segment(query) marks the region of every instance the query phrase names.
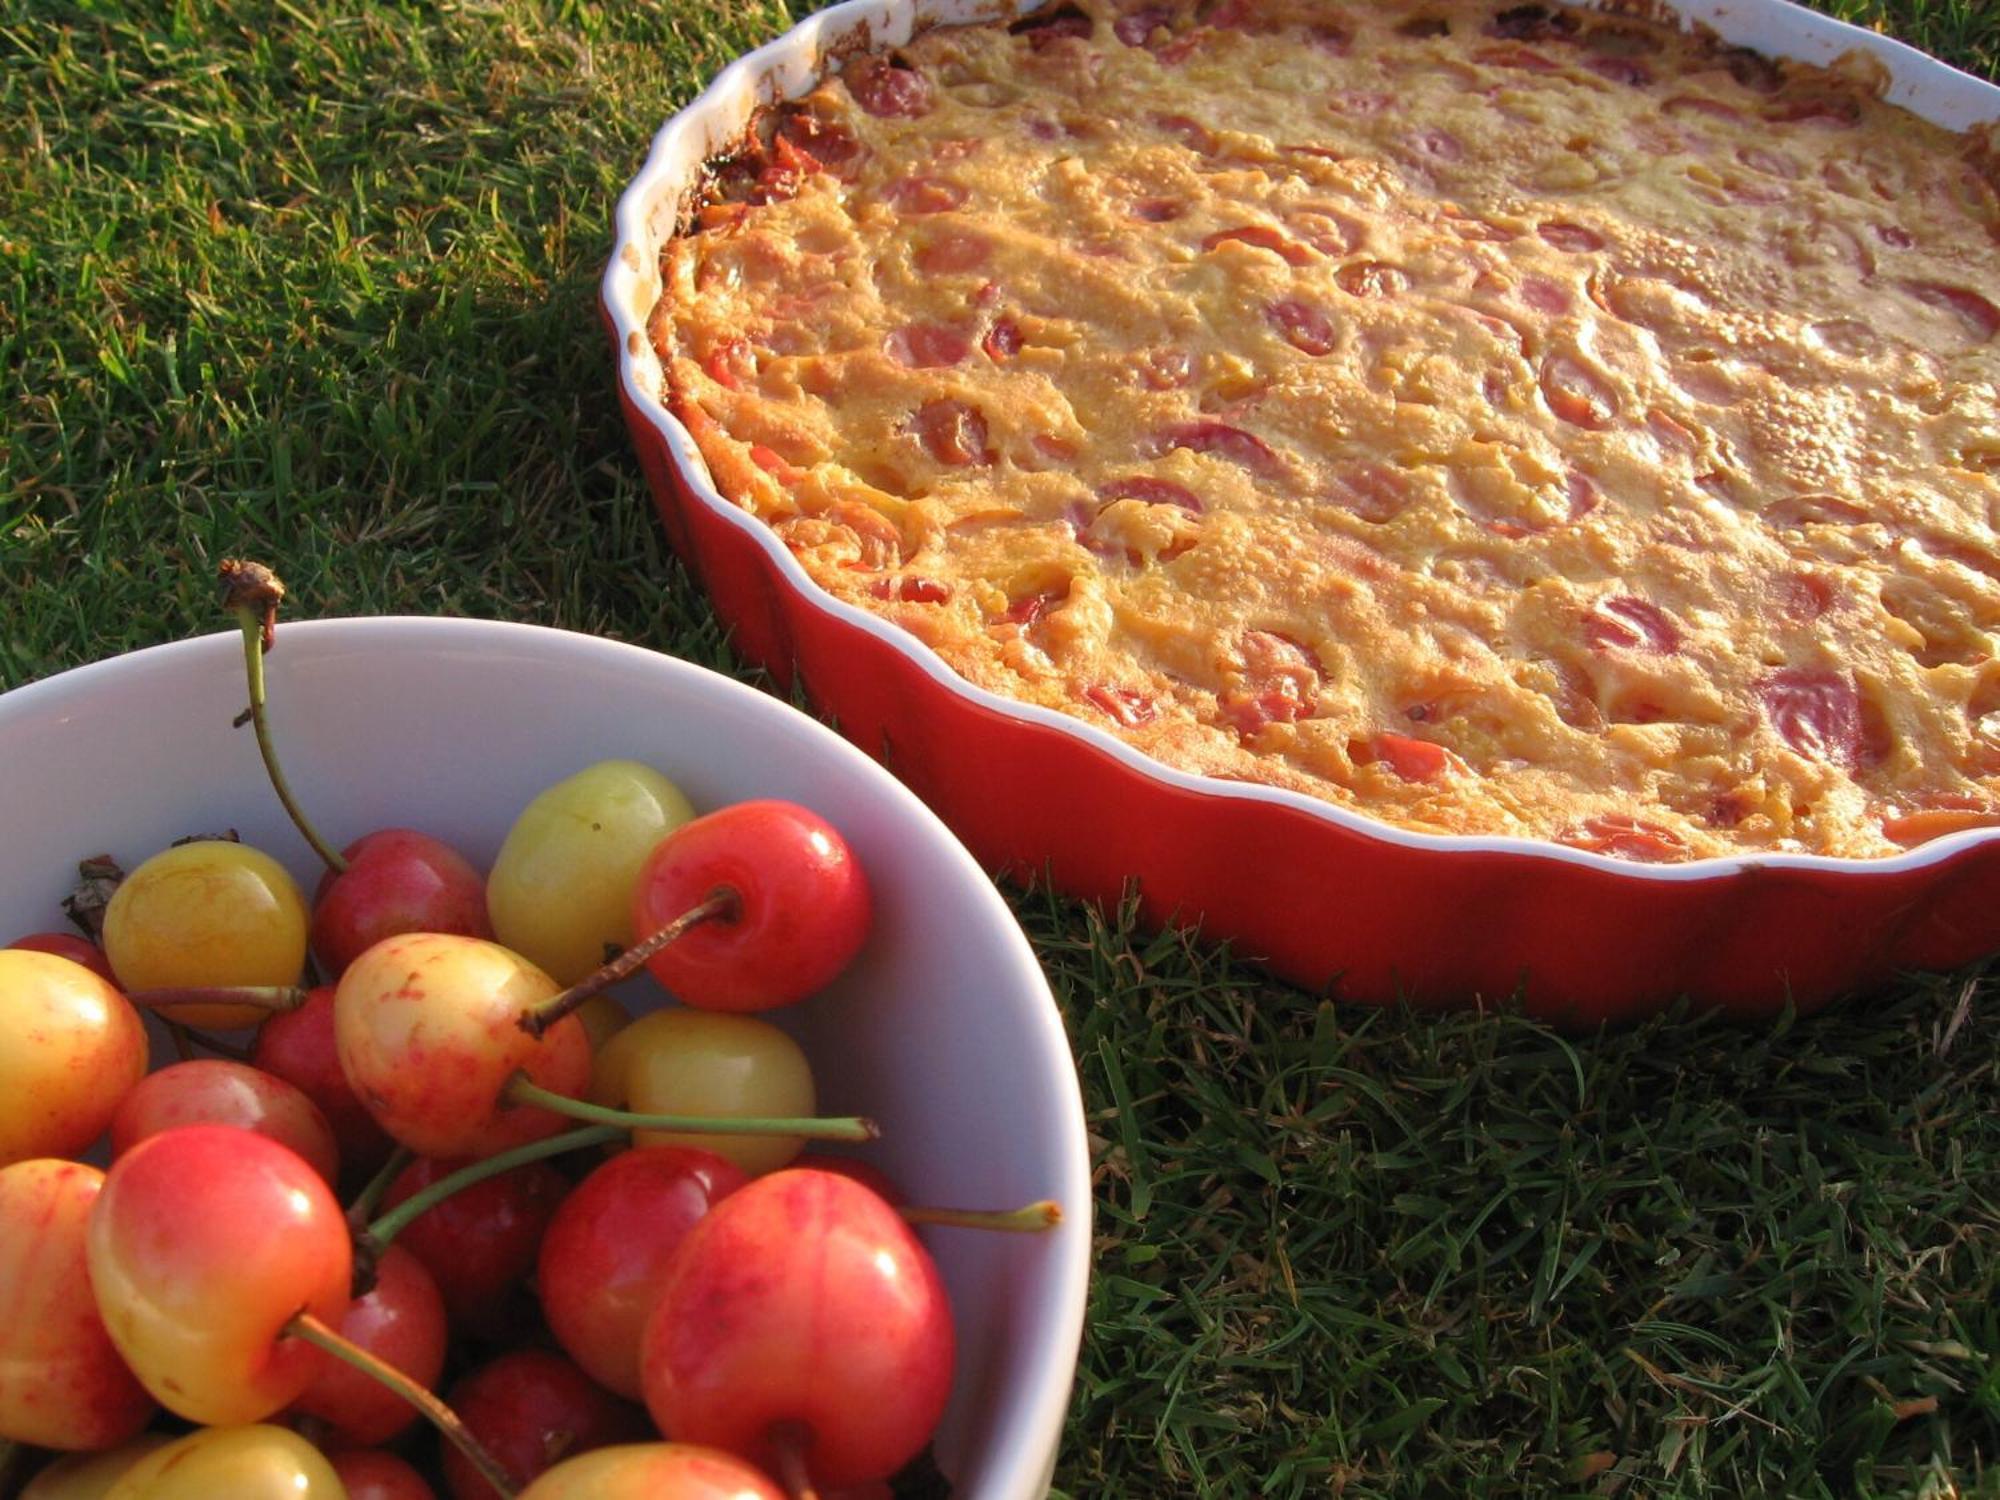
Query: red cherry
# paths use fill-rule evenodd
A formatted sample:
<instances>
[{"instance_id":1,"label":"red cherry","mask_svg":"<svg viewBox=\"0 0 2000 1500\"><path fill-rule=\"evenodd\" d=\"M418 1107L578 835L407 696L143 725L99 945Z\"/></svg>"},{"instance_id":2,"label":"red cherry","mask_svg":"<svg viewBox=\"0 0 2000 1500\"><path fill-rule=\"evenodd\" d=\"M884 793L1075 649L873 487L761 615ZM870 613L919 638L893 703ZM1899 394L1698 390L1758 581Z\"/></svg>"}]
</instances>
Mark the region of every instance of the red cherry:
<instances>
[{"instance_id":1,"label":"red cherry","mask_svg":"<svg viewBox=\"0 0 2000 1500\"><path fill-rule=\"evenodd\" d=\"M348 1227L325 1181L296 1153L251 1131L196 1124L147 1138L111 1165L87 1229L89 1279L113 1343L144 1386L171 1411L208 1426L259 1422L298 1397L318 1366L312 1346L286 1332L301 1311L337 1326L347 1306L352 1267Z\"/></svg>"},{"instance_id":2,"label":"red cherry","mask_svg":"<svg viewBox=\"0 0 2000 1500\"><path fill-rule=\"evenodd\" d=\"M355 1448L328 1453L328 1461L341 1480L348 1500L436 1500L435 1491L410 1464L392 1454L375 1449Z\"/></svg>"},{"instance_id":3,"label":"red cherry","mask_svg":"<svg viewBox=\"0 0 2000 1500\"><path fill-rule=\"evenodd\" d=\"M374 1287L352 1302L338 1328L344 1338L432 1389L444 1367L447 1339L446 1313L436 1282L418 1259L399 1245L391 1244L378 1257ZM318 1368L311 1383L292 1405L294 1410L329 1422L343 1441L363 1446L385 1443L410 1427L419 1413L395 1391L326 1351L316 1351Z\"/></svg>"},{"instance_id":4,"label":"red cherry","mask_svg":"<svg viewBox=\"0 0 2000 1500\"><path fill-rule=\"evenodd\" d=\"M678 1147L650 1147L627 1152L600 1165L569 1195L551 1219L541 1244L535 1280L545 1318L559 1343L593 1379L621 1395L640 1399L640 1338L670 1257L690 1228L717 1202L750 1180L739 1167L709 1152Z\"/></svg>"},{"instance_id":5,"label":"red cherry","mask_svg":"<svg viewBox=\"0 0 2000 1500\"><path fill-rule=\"evenodd\" d=\"M713 1445L766 1465L789 1443L820 1485L851 1485L892 1475L927 1443L944 1409L952 1379L955 1339L950 1310L937 1268L893 1207L845 1174L792 1168L756 1180L725 1199L691 1229L670 1264L645 1332L641 1368L647 1405L661 1431L672 1440Z\"/></svg>"},{"instance_id":6,"label":"red cherry","mask_svg":"<svg viewBox=\"0 0 2000 1500\"><path fill-rule=\"evenodd\" d=\"M355 1093L339 1063L334 1030L334 986L328 985L312 989L297 1009L272 1014L257 1030L250 1050L252 1065L295 1086L318 1107L333 1132L341 1162L352 1180L371 1176L387 1159L394 1145Z\"/></svg>"},{"instance_id":7,"label":"red cherry","mask_svg":"<svg viewBox=\"0 0 2000 1500\"><path fill-rule=\"evenodd\" d=\"M253 1132L284 1145L306 1160L331 1185L338 1184L339 1154L329 1122L299 1088L251 1065L224 1059L195 1059L160 1068L140 1080L122 1099L109 1124L113 1159L124 1155L141 1141L171 1128L197 1124L220 1125Z\"/></svg>"},{"instance_id":8,"label":"red cherry","mask_svg":"<svg viewBox=\"0 0 2000 1500\"><path fill-rule=\"evenodd\" d=\"M430 1270L454 1329L491 1337L519 1325L526 1310L520 1288L535 1261L538 1246L551 1218L570 1189L569 1181L545 1162L534 1162L490 1177L461 1191L416 1217L394 1241ZM463 1160L418 1159L398 1173L383 1197L382 1208L392 1208L468 1163Z\"/></svg>"},{"instance_id":9,"label":"red cherry","mask_svg":"<svg viewBox=\"0 0 2000 1500\"><path fill-rule=\"evenodd\" d=\"M483 876L453 848L429 836L406 828L389 828L366 834L341 851L348 868L339 872L329 869L320 880L314 900L310 931L310 947L330 977L337 979L355 957L381 939L413 932L433 932L492 938Z\"/></svg>"},{"instance_id":10,"label":"red cherry","mask_svg":"<svg viewBox=\"0 0 2000 1500\"><path fill-rule=\"evenodd\" d=\"M118 981L101 949L97 945L78 935L57 931L29 933L11 942L8 947L54 954L80 964L114 987L118 987Z\"/></svg>"},{"instance_id":11,"label":"red cherry","mask_svg":"<svg viewBox=\"0 0 2000 1500\"><path fill-rule=\"evenodd\" d=\"M765 1009L801 1000L831 982L858 952L870 926L871 898L863 872L841 836L819 816L793 803L764 800L734 804L682 825L662 841L643 866L635 889L634 930L642 939L722 890L734 894L731 913L697 924L646 962L653 975L684 1003L706 1009L741 1012Z\"/></svg>"},{"instance_id":12,"label":"red cherry","mask_svg":"<svg viewBox=\"0 0 2000 1500\"><path fill-rule=\"evenodd\" d=\"M500 1356L456 1383L448 1402L475 1437L522 1486L561 1460L602 1447L637 1441L649 1436L642 1412L591 1382L571 1361L553 1352L528 1348ZM495 1500L492 1487L457 1450L448 1448L442 1457L446 1485L454 1500Z\"/></svg>"}]
</instances>

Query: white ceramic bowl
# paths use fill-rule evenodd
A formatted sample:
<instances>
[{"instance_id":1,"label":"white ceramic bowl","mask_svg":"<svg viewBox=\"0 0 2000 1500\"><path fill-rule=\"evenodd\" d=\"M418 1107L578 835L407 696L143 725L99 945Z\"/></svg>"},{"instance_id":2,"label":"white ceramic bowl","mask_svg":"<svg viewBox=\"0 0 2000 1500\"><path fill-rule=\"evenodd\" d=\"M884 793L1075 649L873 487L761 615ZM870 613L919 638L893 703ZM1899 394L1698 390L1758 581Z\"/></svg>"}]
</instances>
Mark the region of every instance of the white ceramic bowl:
<instances>
[{"instance_id":1,"label":"white ceramic bowl","mask_svg":"<svg viewBox=\"0 0 2000 1500\"><path fill-rule=\"evenodd\" d=\"M782 1016L808 1046L827 1112L867 1112L884 1130L869 1155L921 1202L1002 1207L1052 1196L1066 1213L1059 1229L1038 1237L927 1230L951 1293L961 1343L956 1387L935 1447L940 1466L965 1500L1024 1500L1046 1493L1076 1365L1088 1270L1090 1202L1082 1102L1061 1019L1031 948L987 878L933 813L864 755L804 715L740 683L651 651L544 628L464 620L381 618L283 624L267 664L273 728L292 784L315 821L338 843L381 825L412 825L451 841L476 862L489 862L514 815L540 788L600 758L635 757L666 771L702 810L758 795L791 798L824 814L856 848L876 895L877 923L857 964L830 992ZM232 829L287 863L309 891L318 870L264 779L251 730L230 725L246 701L239 637L234 632L147 650L71 671L0 696L0 939L65 926L59 907L82 857L108 851L129 867L182 835Z\"/></svg>"}]
</instances>

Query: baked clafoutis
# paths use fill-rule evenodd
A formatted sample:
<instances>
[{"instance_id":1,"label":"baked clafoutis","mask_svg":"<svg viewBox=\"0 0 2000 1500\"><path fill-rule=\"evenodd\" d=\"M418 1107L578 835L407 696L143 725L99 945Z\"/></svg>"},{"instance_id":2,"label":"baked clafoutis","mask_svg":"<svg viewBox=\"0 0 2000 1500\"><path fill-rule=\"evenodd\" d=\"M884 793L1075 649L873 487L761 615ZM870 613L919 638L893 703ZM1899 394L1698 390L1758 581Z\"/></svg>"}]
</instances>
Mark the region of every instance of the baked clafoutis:
<instances>
[{"instance_id":1,"label":"baked clafoutis","mask_svg":"<svg viewBox=\"0 0 2000 1500\"><path fill-rule=\"evenodd\" d=\"M1870 858L2000 819L2000 159L1990 130L1955 136L1880 101L1879 67L1780 63L1638 15L1482 0L1061 6L1012 23L933 28L901 47L836 58L813 93L764 113L740 150L718 163L663 257L663 295L649 323L672 411L693 436L721 495L768 523L822 588L907 630L979 687L1076 716L1181 770L1302 791L1413 831L1526 837L1647 862L1786 851Z\"/></svg>"}]
</instances>

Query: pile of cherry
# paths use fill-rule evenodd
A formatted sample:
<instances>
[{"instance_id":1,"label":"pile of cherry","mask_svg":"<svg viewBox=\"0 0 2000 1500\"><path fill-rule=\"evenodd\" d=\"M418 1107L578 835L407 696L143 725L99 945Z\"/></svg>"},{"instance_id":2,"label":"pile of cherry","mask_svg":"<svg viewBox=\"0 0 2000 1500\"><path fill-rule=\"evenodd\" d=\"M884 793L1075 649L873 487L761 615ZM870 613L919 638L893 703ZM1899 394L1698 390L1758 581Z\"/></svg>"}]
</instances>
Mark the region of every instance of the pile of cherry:
<instances>
[{"instance_id":1,"label":"pile of cherry","mask_svg":"<svg viewBox=\"0 0 2000 1500\"><path fill-rule=\"evenodd\" d=\"M868 882L836 830L796 804L752 800L698 815L664 774L634 761L603 761L547 789L518 816L486 878L446 845L405 828L376 831L335 852L302 816L272 751L261 673L282 586L255 565L225 564L226 597L244 632L252 722L279 797L328 867L310 907L277 860L229 837L185 840L121 875L96 861L70 911L90 937L37 932L0 951L0 1490L26 1470L28 1500L206 1497L383 1500L450 1496L676 1500L878 1498L929 1442L951 1389L955 1334L941 1279L911 1224L1027 1229L1055 1222L1052 1203L1001 1214L911 1208L865 1163L800 1154L812 1140L868 1140L868 1120L818 1118L809 1061L789 1035L754 1014L819 992L856 956L871 921ZM679 1003L633 1019L604 990L645 967ZM183 1059L149 1073L148 1011ZM409 1433L421 1412L446 1437L433 1464ZM80 1161L109 1134L108 1170Z\"/></svg>"}]
</instances>

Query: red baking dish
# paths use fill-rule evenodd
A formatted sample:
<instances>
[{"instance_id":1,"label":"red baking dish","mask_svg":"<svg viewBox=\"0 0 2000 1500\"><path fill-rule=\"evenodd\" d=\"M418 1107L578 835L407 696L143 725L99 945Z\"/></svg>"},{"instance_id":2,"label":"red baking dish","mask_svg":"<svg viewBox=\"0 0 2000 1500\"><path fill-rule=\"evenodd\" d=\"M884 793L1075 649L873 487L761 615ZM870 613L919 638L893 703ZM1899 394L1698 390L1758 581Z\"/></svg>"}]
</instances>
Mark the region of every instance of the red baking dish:
<instances>
[{"instance_id":1,"label":"red baking dish","mask_svg":"<svg viewBox=\"0 0 2000 1500\"><path fill-rule=\"evenodd\" d=\"M617 210L618 240L602 288L626 418L672 544L712 597L739 650L789 685L796 677L818 709L920 794L990 868L1047 879L1073 895L1111 902L1135 884L1146 920L1188 922L1301 985L1346 999L1442 1005L1520 996L1530 1013L1582 1025L1650 1013L1684 994L1746 1016L1813 1006L1906 968L1954 968L2000 948L2000 829L1970 829L1880 861L1783 854L1645 866L1537 840L1414 834L1295 793L1181 772L1146 758L1085 722L997 697L963 681L913 637L820 591L772 532L718 494L691 438L660 401L663 373L643 331L659 292L658 253L704 163L739 138L758 107L805 92L842 44L905 42L917 25L987 18L1034 6L855 0L825 11L726 69L703 95L664 127ZM1955 131L2000 119L2000 91L1901 45L1777 0L1678 0L1660 10L1711 27L1729 42L1821 65L1853 51L1872 55L1887 72L1887 98Z\"/></svg>"}]
</instances>

